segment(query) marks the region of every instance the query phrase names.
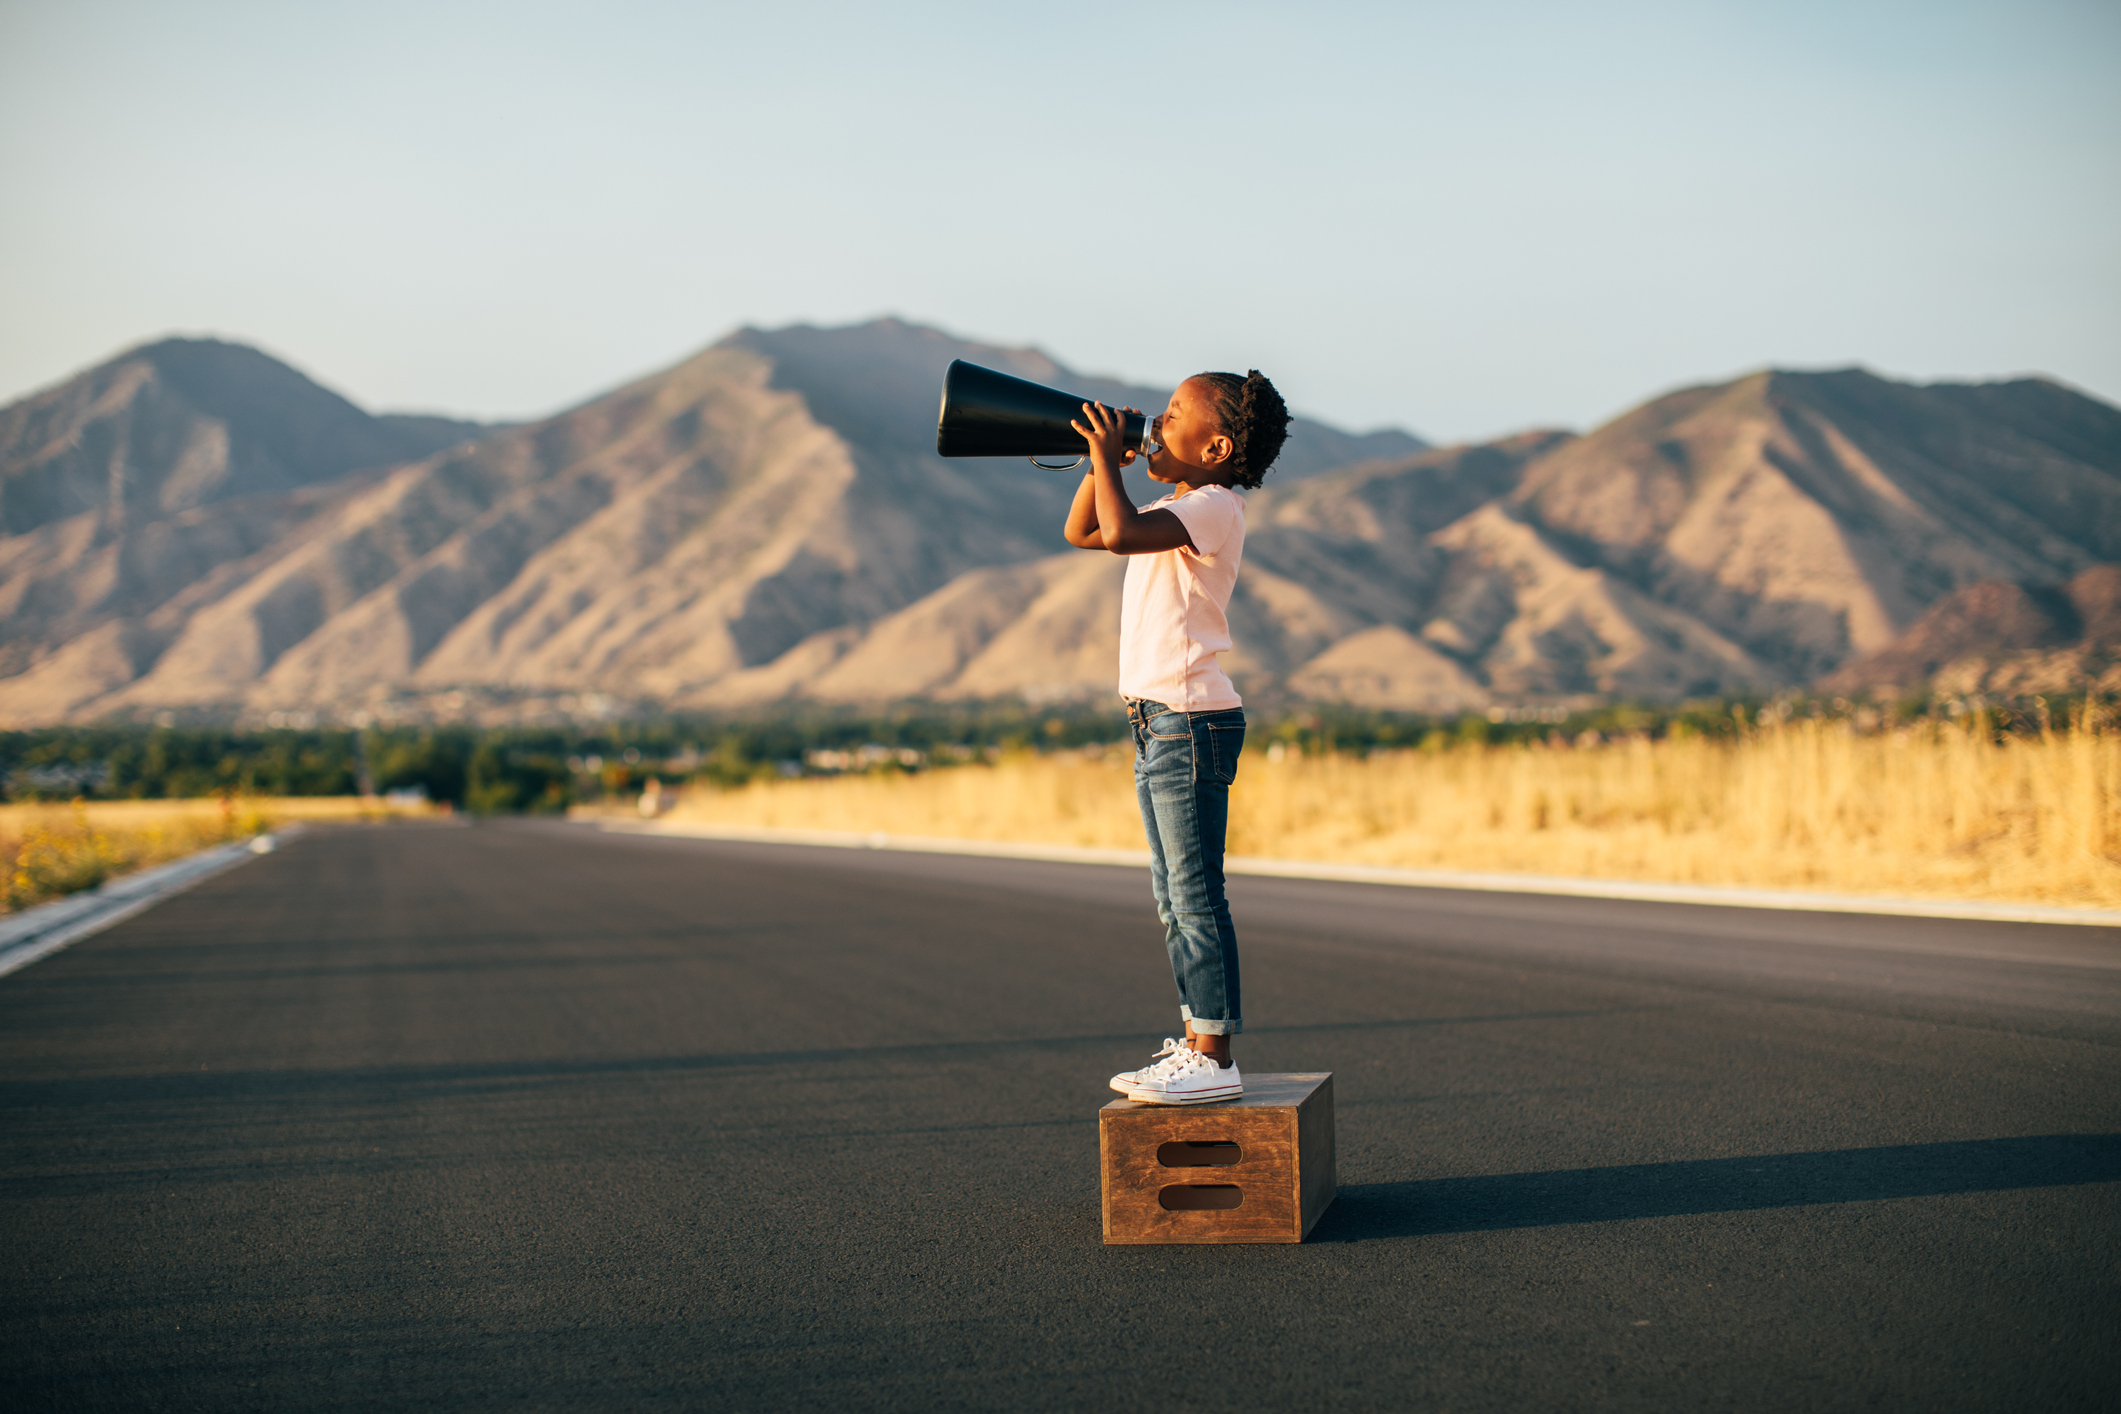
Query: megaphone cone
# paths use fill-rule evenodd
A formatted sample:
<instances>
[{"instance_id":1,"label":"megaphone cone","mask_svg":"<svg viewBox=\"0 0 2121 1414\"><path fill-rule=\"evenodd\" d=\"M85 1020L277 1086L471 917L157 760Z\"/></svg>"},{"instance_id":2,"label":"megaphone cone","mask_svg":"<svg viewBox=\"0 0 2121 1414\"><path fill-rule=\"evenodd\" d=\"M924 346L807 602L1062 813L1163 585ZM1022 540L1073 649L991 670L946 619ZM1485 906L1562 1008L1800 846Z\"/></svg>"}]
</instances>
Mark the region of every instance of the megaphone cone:
<instances>
[{"instance_id":1,"label":"megaphone cone","mask_svg":"<svg viewBox=\"0 0 2121 1414\"><path fill-rule=\"evenodd\" d=\"M958 360L951 362L945 377L937 433L937 452L944 457L1003 456L1085 456L1085 439L1070 427L1071 420L1080 420L1082 404L1091 400ZM1125 446L1139 451L1148 425L1142 413L1124 413Z\"/></svg>"}]
</instances>

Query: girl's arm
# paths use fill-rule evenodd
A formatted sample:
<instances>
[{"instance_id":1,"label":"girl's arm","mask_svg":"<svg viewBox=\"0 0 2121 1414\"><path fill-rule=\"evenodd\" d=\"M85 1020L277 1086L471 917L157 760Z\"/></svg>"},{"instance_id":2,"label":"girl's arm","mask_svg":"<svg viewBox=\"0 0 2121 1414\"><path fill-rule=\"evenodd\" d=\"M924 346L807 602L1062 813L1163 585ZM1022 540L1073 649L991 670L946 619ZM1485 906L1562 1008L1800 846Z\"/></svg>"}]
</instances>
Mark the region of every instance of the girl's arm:
<instances>
[{"instance_id":1,"label":"girl's arm","mask_svg":"<svg viewBox=\"0 0 2121 1414\"><path fill-rule=\"evenodd\" d=\"M1124 423L1120 416L1098 404L1084 403L1084 422L1071 422L1071 426L1087 439L1092 470L1078 489L1065 527L1068 542L1081 548L1101 548L1122 555L1152 553L1193 545L1184 523L1169 510L1138 511L1126 495L1119 470L1134 458L1124 445Z\"/></svg>"},{"instance_id":2,"label":"girl's arm","mask_svg":"<svg viewBox=\"0 0 2121 1414\"><path fill-rule=\"evenodd\" d=\"M1103 550L1105 546L1098 522L1095 498L1095 472L1085 474L1077 489L1064 526L1064 534L1069 544L1078 548Z\"/></svg>"}]
</instances>

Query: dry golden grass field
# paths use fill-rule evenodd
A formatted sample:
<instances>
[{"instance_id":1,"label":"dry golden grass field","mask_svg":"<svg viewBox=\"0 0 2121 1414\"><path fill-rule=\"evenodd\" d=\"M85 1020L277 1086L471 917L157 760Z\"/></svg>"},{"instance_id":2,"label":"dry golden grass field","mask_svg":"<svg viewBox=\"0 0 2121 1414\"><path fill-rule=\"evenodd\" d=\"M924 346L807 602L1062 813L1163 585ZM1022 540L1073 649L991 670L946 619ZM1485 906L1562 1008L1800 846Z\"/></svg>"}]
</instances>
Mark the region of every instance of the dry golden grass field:
<instances>
[{"instance_id":1,"label":"dry golden grass field","mask_svg":"<svg viewBox=\"0 0 2121 1414\"><path fill-rule=\"evenodd\" d=\"M373 799L326 797L235 797L217 798L0 805L0 864L5 866L0 912L10 912L97 885L109 878L188 855L205 848L304 820L365 820L428 813L429 806L392 806Z\"/></svg>"},{"instance_id":2,"label":"dry golden grass field","mask_svg":"<svg viewBox=\"0 0 2121 1414\"><path fill-rule=\"evenodd\" d=\"M1424 869L1484 871L2093 906L2121 906L2121 730L2085 715L2049 733L1997 737L1980 719L1864 735L1841 721L1800 720L1751 728L1737 738L1631 739L1584 748L1544 745L1392 752L1363 758L1247 750L1233 794L1229 844L1232 854ZM1128 754L1116 748L1099 756L1070 753L925 772L823 778L689 792L669 818L730 826L876 831L907 835L1142 849Z\"/></svg>"}]
</instances>

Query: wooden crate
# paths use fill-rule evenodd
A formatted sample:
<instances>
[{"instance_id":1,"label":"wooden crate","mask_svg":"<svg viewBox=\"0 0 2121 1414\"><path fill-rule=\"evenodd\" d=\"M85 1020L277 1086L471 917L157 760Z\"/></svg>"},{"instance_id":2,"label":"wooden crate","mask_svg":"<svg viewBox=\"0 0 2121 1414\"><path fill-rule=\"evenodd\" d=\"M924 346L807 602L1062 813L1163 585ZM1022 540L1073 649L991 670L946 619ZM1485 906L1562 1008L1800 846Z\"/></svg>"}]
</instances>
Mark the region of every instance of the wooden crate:
<instances>
[{"instance_id":1,"label":"wooden crate","mask_svg":"<svg viewBox=\"0 0 2121 1414\"><path fill-rule=\"evenodd\" d=\"M1117 1098L1100 1111L1104 1241L1108 1244L1301 1243L1336 1193L1333 1100L1330 1073L1246 1074L1244 1095L1235 1101L1191 1106L1151 1106Z\"/></svg>"}]
</instances>

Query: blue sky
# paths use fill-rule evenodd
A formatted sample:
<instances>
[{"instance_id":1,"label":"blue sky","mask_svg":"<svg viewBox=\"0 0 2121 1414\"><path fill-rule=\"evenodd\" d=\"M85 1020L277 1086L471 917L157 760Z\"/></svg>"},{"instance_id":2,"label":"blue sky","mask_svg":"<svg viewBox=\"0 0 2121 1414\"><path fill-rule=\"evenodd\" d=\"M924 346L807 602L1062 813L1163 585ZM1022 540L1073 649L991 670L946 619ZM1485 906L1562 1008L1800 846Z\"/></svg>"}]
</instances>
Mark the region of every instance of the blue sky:
<instances>
[{"instance_id":1,"label":"blue sky","mask_svg":"<svg viewBox=\"0 0 2121 1414\"><path fill-rule=\"evenodd\" d=\"M258 343L367 405L515 417L552 410L682 356L741 323L847 322L889 312L999 342L1038 344L1076 367L1167 384L1203 367L1265 368L1298 408L1356 428L1396 423L1439 439L1477 438L1533 424L1590 425L1658 390L1760 367L1865 364L1897 376L1985 378L2040 371L2121 401L2121 4L1863 3L880 5L225 3L0 0L0 400L13 397L166 331L213 333Z\"/></svg>"}]
</instances>

